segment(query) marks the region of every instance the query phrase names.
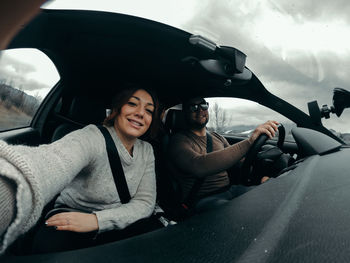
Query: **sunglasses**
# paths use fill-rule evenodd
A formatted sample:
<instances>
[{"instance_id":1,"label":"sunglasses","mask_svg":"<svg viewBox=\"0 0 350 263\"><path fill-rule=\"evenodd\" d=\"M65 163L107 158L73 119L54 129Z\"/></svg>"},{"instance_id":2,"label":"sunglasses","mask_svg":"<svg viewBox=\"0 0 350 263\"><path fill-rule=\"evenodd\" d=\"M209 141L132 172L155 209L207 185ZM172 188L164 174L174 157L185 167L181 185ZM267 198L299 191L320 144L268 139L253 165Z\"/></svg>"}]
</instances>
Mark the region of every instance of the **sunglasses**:
<instances>
[{"instance_id":1,"label":"sunglasses","mask_svg":"<svg viewBox=\"0 0 350 263\"><path fill-rule=\"evenodd\" d=\"M202 102L198 104L193 104L189 105L189 108L190 112L195 113L193 112L198 112L200 108L201 109L204 111L208 110L209 106L209 103L207 102Z\"/></svg>"}]
</instances>

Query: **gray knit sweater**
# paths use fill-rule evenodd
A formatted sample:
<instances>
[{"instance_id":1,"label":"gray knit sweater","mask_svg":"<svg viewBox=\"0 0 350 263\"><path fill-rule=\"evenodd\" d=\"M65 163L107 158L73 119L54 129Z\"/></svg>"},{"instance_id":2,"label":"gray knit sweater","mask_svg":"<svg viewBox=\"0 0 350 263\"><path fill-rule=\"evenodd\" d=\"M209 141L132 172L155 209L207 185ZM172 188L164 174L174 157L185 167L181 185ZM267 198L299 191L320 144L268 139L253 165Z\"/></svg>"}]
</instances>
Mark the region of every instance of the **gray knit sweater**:
<instances>
[{"instance_id":1,"label":"gray knit sweater","mask_svg":"<svg viewBox=\"0 0 350 263\"><path fill-rule=\"evenodd\" d=\"M7 246L19 236L33 226L40 216L43 206L57 194L61 193L55 204L64 204L74 208L92 209L97 215L100 232L115 229L121 229L142 218L149 216L153 212L156 195L156 191L153 150L150 144L140 140L135 141L132 157L127 151L118 137L113 127L108 129L117 147L125 174L132 200L126 204L121 204L114 182L107 155L104 138L96 126L90 125L82 129L71 133L60 140L48 145L42 145L38 147L18 146L10 146L0 140L0 162L5 164L0 169L0 175L14 181L16 185L16 216L0 239L0 253L4 252Z\"/></svg>"}]
</instances>

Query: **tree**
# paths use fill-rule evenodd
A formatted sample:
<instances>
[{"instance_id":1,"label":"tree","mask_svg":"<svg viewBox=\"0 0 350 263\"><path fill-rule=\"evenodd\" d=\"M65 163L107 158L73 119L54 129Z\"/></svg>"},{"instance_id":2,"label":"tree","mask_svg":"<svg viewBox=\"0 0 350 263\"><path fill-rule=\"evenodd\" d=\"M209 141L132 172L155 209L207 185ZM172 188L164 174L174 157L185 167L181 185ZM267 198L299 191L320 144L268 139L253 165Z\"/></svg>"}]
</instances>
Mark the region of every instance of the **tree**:
<instances>
[{"instance_id":1,"label":"tree","mask_svg":"<svg viewBox=\"0 0 350 263\"><path fill-rule=\"evenodd\" d=\"M222 133L226 131L226 127L230 124L231 120L231 117L225 109L221 108L217 102L213 102L215 103L208 109L210 109L209 112L210 116L209 117L209 124L208 126L212 127L216 132L221 133Z\"/></svg>"}]
</instances>

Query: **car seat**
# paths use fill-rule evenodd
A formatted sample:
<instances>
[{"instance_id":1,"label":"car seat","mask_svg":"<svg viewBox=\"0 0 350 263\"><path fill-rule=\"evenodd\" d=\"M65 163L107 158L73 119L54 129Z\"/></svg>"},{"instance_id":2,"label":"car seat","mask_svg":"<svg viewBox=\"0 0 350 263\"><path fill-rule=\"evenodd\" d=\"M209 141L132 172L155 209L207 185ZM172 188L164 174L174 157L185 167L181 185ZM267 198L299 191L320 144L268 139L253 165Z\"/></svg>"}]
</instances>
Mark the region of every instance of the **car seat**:
<instances>
[{"instance_id":1,"label":"car seat","mask_svg":"<svg viewBox=\"0 0 350 263\"><path fill-rule=\"evenodd\" d=\"M67 115L66 118L66 122L60 125L54 130L51 141L55 141L63 137L67 134L75 130L82 128L88 124L92 124L101 125L106 116L106 109L105 105L101 102L95 99L84 97L77 97L73 99L73 100Z\"/></svg>"},{"instance_id":2,"label":"car seat","mask_svg":"<svg viewBox=\"0 0 350 263\"><path fill-rule=\"evenodd\" d=\"M166 115L163 129L164 133L161 137L161 149L157 150L161 152L156 154L157 158L156 162L157 180L157 189L158 202L165 212L168 218L176 221L183 220L186 216L187 211L184 211L181 201L181 188L178 182L173 175L173 170L176 169L172 164L168 156L168 149L171 138L174 134L186 128L186 124L181 110L173 109L169 109Z\"/></svg>"},{"instance_id":3,"label":"car seat","mask_svg":"<svg viewBox=\"0 0 350 263\"><path fill-rule=\"evenodd\" d=\"M67 115L65 118L66 122L57 126L52 135L51 142L57 141L66 135L89 124L101 125L106 116L106 107L100 101L86 97L75 97L72 102ZM55 201L58 196L57 194L45 207L42 214L45 214L52 209Z\"/></svg>"}]
</instances>

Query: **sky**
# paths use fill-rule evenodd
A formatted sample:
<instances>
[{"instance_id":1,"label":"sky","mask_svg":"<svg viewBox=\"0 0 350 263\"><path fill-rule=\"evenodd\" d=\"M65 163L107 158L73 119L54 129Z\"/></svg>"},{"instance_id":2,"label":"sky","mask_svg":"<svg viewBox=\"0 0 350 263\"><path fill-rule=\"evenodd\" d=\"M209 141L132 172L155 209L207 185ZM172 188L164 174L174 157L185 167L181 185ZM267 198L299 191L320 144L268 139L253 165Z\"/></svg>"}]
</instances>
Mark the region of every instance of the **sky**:
<instances>
[{"instance_id":1,"label":"sky","mask_svg":"<svg viewBox=\"0 0 350 263\"><path fill-rule=\"evenodd\" d=\"M0 52L0 81L5 80L5 84L7 84L24 90L27 94L44 98L51 89L57 82L59 79L59 75L55 67L48 57L40 51L29 49L22 49L20 50L9 50L4 52Z\"/></svg>"},{"instance_id":2,"label":"sky","mask_svg":"<svg viewBox=\"0 0 350 263\"><path fill-rule=\"evenodd\" d=\"M350 6L346 0L335 0L331 1L321 0L297 0L293 1L281 0L179 0L175 1L165 0L119 0L101 0L97 1L81 0L53 0L44 5L47 8L88 9L124 13L144 17L175 26L195 34L200 34L211 39L220 45L228 45L238 48L247 55L247 65L257 76L269 91L307 112L307 102L317 100L320 106L324 104L332 105L332 93L334 87L341 87L349 90L350 76L349 72L350 50ZM344 111L343 115L339 120L334 114L331 119L324 122L326 127L350 133L350 109ZM35 76L35 70L28 75L40 82L47 83L48 75L52 79L53 73L42 71Z\"/></svg>"}]
</instances>

